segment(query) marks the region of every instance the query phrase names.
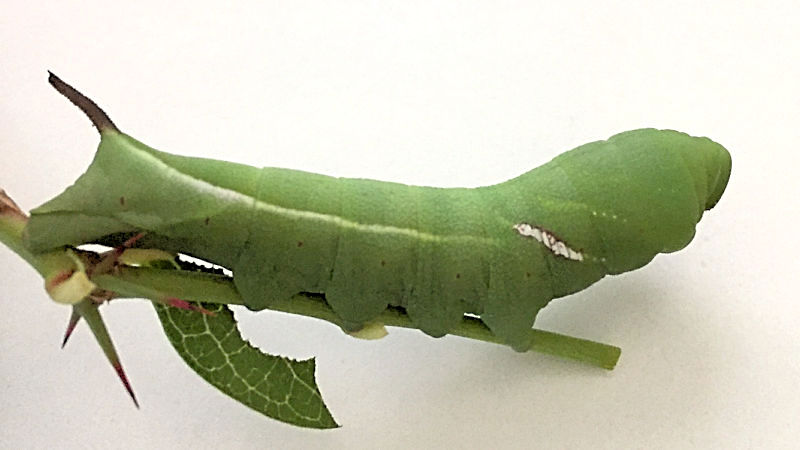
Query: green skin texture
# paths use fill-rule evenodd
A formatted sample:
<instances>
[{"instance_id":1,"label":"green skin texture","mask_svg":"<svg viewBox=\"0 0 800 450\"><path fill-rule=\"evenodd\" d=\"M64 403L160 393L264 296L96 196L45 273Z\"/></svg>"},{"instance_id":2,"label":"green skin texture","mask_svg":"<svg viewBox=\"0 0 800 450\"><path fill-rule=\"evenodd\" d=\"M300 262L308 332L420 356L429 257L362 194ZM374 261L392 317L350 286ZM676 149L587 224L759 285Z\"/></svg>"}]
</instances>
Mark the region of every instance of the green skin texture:
<instances>
[{"instance_id":1,"label":"green skin texture","mask_svg":"<svg viewBox=\"0 0 800 450\"><path fill-rule=\"evenodd\" d=\"M115 244L137 232L147 233L136 245L188 254L232 269L235 283L249 309L259 310L301 292L323 293L347 331L356 331L391 305L405 308L412 322L432 337L445 335L468 313L477 315L502 341L523 352L530 347L530 330L537 314L551 299L580 291L608 274L618 274L643 266L657 254L680 250L690 242L704 210L714 207L725 189L731 170L730 154L717 142L669 130L642 129L620 133L607 140L590 143L560 155L548 163L504 183L471 189L422 187L363 179L348 179L277 168L259 169L229 162L179 156L157 151L116 130L101 130L101 143L91 167L67 191L32 211L25 242L33 252L92 242ZM537 240L521 235L513 227L520 222L543 228L583 255L582 262L557 255Z\"/></svg>"}]
</instances>

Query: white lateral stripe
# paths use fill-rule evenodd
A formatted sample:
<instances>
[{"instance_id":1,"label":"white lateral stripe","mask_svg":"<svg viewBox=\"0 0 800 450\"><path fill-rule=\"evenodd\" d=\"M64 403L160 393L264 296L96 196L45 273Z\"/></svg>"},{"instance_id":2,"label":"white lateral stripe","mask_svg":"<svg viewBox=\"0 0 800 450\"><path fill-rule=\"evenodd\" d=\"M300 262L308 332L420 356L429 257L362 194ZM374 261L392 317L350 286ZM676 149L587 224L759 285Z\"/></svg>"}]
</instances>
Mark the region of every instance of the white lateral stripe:
<instances>
[{"instance_id":1,"label":"white lateral stripe","mask_svg":"<svg viewBox=\"0 0 800 450\"><path fill-rule=\"evenodd\" d=\"M520 223L512 226L520 235L533 238L544 245L552 252L556 255L572 260L583 261L584 258L582 253L571 248L563 241L559 240L555 235L542 228L525 223Z\"/></svg>"},{"instance_id":2,"label":"white lateral stripe","mask_svg":"<svg viewBox=\"0 0 800 450\"><path fill-rule=\"evenodd\" d=\"M124 140L127 145L140 156L152 161L177 177L186 179L200 192L219 198L223 202L235 202L282 217L311 221L326 225L332 225L361 231L374 234L399 235L406 236L425 241L442 242L456 242L492 244L497 240L491 238L465 234L436 234L415 229L389 225L362 223L335 215L284 207L266 202L231 189L223 188L181 172L153 155L136 147L130 140ZM124 135L135 142L139 142L126 135Z\"/></svg>"}]
</instances>

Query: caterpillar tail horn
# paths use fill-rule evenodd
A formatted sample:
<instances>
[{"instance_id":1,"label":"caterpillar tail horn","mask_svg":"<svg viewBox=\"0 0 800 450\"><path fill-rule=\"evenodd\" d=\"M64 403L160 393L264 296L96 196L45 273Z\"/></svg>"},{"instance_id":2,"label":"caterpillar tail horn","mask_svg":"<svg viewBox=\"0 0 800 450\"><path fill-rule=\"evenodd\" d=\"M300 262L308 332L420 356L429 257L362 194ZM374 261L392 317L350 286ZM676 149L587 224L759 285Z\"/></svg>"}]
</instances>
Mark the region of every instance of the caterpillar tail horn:
<instances>
[{"instance_id":1,"label":"caterpillar tail horn","mask_svg":"<svg viewBox=\"0 0 800 450\"><path fill-rule=\"evenodd\" d=\"M108 116L96 103L62 80L56 75L49 71L48 81L54 88L84 112L100 133L108 131L118 132L118 129Z\"/></svg>"}]
</instances>

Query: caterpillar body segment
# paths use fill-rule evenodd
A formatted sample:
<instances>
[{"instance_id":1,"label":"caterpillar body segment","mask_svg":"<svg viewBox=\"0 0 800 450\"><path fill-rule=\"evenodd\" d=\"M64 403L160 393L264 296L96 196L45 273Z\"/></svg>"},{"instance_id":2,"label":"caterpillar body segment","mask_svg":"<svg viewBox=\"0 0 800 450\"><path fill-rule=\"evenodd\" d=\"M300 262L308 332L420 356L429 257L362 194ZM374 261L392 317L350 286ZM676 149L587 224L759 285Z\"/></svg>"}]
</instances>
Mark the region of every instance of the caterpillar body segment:
<instances>
[{"instance_id":1,"label":"caterpillar body segment","mask_svg":"<svg viewBox=\"0 0 800 450\"><path fill-rule=\"evenodd\" d=\"M622 273L643 266L657 254L675 251L688 244L704 211L717 204L730 174L730 154L713 141L670 130L641 129L626 132L568 151L544 165L505 182L473 189L422 187L371 180L339 178L287 169L257 168L221 161L172 155L151 148L118 130L109 120L100 130L101 142L90 168L65 192L32 211L26 231L28 246L38 252L65 245L116 241L127 235L144 232L140 245L185 253L232 269L236 286L251 309L262 309L301 292L322 293L348 331L357 331L389 306L404 307L416 327L433 336L446 335L467 313L478 315L494 334L518 350L527 350L535 315L552 299L582 290L606 275Z\"/></svg>"}]
</instances>

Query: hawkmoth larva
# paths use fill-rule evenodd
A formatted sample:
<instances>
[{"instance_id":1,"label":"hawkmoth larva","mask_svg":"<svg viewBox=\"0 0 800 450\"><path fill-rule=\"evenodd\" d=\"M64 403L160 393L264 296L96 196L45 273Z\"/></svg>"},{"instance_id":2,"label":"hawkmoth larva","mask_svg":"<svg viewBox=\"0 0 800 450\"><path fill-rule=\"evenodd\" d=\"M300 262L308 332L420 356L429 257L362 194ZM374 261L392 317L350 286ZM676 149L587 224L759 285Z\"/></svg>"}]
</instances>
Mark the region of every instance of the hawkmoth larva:
<instances>
[{"instance_id":1,"label":"hawkmoth larva","mask_svg":"<svg viewBox=\"0 0 800 450\"><path fill-rule=\"evenodd\" d=\"M538 311L554 298L580 291L608 274L617 274L639 268L661 252L672 252L687 246L703 213L717 203L727 183L732 162L726 149L713 141L670 130L640 129L617 134L609 139L580 146L535 169L500 184L476 188L432 188L362 179L337 178L294 170L252 167L221 161L178 156L158 151L119 131L98 107L56 79L54 83L88 114L100 131L101 140L95 159L85 174L62 194L32 211L26 242L35 251L108 240L115 236L146 232L142 244L192 255L232 269L236 286L248 307L258 310L300 292L322 293L349 331L357 330L389 306L402 307L418 328L434 337L446 334L467 313L478 315L494 334L519 351L529 348L530 330Z\"/></svg>"}]
</instances>

